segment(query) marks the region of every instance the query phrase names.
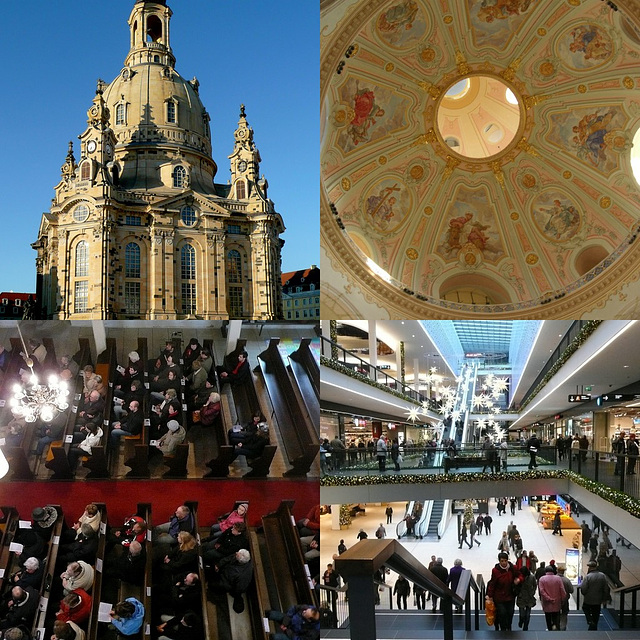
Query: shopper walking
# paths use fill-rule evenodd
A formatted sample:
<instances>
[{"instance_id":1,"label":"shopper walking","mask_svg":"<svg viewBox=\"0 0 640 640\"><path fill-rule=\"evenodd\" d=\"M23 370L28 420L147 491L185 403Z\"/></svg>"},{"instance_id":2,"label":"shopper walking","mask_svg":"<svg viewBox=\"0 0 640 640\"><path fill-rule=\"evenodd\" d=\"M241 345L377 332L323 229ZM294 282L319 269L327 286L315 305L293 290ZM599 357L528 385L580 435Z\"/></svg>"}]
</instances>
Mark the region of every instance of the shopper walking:
<instances>
[{"instance_id":1,"label":"shopper walking","mask_svg":"<svg viewBox=\"0 0 640 640\"><path fill-rule=\"evenodd\" d=\"M389 504L386 508L385 513L387 520L386 524L391 524L392 522L393 513L393 509Z\"/></svg>"},{"instance_id":2,"label":"shopper walking","mask_svg":"<svg viewBox=\"0 0 640 640\"><path fill-rule=\"evenodd\" d=\"M487 585L487 601L492 601L495 605L496 610L494 623L496 630L502 630L511 631L515 605L515 591L522 582L522 576L509 561L508 553L502 552L498 554L498 562L492 570L490 579Z\"/></svg>"},{"instance_id":3,"label":"shopper walking","mask_svg":"<svg viewBox=\"0 0 640 640\"><path fill-rule=\"evenodd\" d=\"M637 461L637 457L640 453L640 450L637 443L635 434L631 432L627 446L628 463L627 468L627 475L634 475Z\"/></svg>"},{"instance_id":4,"label":"shopper walking","mask_svg":"<svg viewBox=\"0 0 640 640\"><path fill-rule=\"evenodd\" d=\"M467 530L466 525L462 524L459 536L459 549L461 549L463 544L467 544L469 548L473 548L473 544L469 542L467 535Z\"/></svg>"},{"instance_id":5,"label":"shopper walking","mask_svg":"<svg viewBox=\"0 0 640 640\"><path fill-rule=\"evenodd\" d=\"M482 534L482 530L484 523L484 516L481 514L479 514L476 519L477 532L477 536Z\"/></svg>"},{"instance_id":6,"label":"shopper walking","mask_svg":"<svg viewBox=\"0 0 640 640\"><path fill-rule=\"evenodd\" d=\"M426 610L426 591L415 583L414 584L413 589L414 599L418 609L421 610Z\"/></svg>"},{"instance_id":7,"label":"shopper walking","mask_svg":"<svg viewBox=\"0 0 640 640\"><path fill-rule=\"evenodd\" d=\"M481 544L475 537L478 532L478 528L475 522L472 520L470 524L469 530L470 534L470 542L472 547L474 542L476 543L478 547L482 545Z\"/></svg>"},{"instance_id":8,"label":"shopper walking","mask_svg":"<svg viewBox=\"0 0 640 640\"><path fill-rule=\"evenodd\" d=\"M403 608L405 611L407 608L407 598L411 592L411 586L404 576L399 575L394 587L393 595L396 595L397 601L397 608L399 609Z\"/></svg>"},{"instance_id":9,"label":"shopper walking","mask_svg":"<svg viewBox=\"0 0 640 640\"><path fill-rule=\"evenodd\" d=\"M493 519L488 513L487 515L485 515L483 519L483 523L485 530L486 535L492 534L491 533L491 527Z\"/></svg>"},{"instance_id":10,"label":"shopper walking","mask_svg":"<svg viewBox=\"0 0 640 640\"><path fill-rule=\"evenodd\" d=\"M550 631L558 630L560 625L560 613L563 602L567 596L561 577L553 573L553 567L547 566L545 570L545 575L541 577L538 583L538 590L547 625L547 629Z\"/></svg>"},{"instance_id":11,"label":"shopper walking","mask_svg":"<svg viewBox=\"0 0 640 640\"><path fill-rule=\"evenodd\" d=\"M375 533L376 538L378 539L382 539L386 537L386 530L382 523L380 523L378 528Z\"/></svg>"},{"instance_id":12,"label":"shopper walking","mask_svg":"<svg viewBox=\"0 0 640 640\"><path fill-rule=\"evenodd\" d=\"M499 551L507 553L507 557L508 556L509 550L509 540L506 531L503 531L503 533L497 548Z\"/></svg>"},{"instance_id":13,"label":"shopper walking","mask_svg":"<svg viewBox=\"0 0 640 640\"><path fill-rule=\"evenodd\" d=\"M519 571L523 578L516 600L516 604L519 610L519 615L518 626L525 631L528 630L532 608L537 605L535 596L537 585L535 577L527 567L523 566Z\"/></svg>"},{"instance_id":14,"label":"shopper walking","mask_svg":"<svg viewBox=\"0 0 640 640\"><path fill-rule=\"evenodd\" d=\"M441 557L437 557L435 565L431 569L432 572L436 577L440 579L442 583L446 585L448 581L449 577L449 573L447 569L443 566L443 560ZM432 611L436 611L438 598L434 593L431 593L432 605Z\"/></svg>"},{"instance_id":15,"label":"shopper walking","mask_svg":"<svg viewBox=\"0 0 640 640\"><path fill-rule=\"evenodd\" d=\"M561 528L561 517L562 511L559 507L555 512L553 519L553 530L552 535L558 535L563 536Z\"/></svg>"},{"instance_id":16,"label":"shopper walking","mask_svg":"<svg viewBox=\"0 0 640 640\"><path fill-rule=\"evenodd\" d=\"M579 587L583 597L583 609L589 630L597 630L600 614L601 605L606 605L609 599L610 591L606 577L602 572L598 570L596 561L588 561L588 572Z\"/></svg>"},{"instance_id":17,"label":"shopper walking","mask_svg":"<svg viewBox=\"0 0 640 640\"><path fill-rule=\"evenodd\" d=\"M570 596L574 591L574 587L570 580L565 575L565 565L559 565L557 569L559 577L562 579L566 595L566 598L563 600L560 612L559 630L563 631L567 629L567 623L568 617Z\"/></svg>"},{"instance_id":18,"label":"shopper walking","mask_svg":"<svg viewBox=\"0 0 640 640\"><path fill-rule=\"evenodd\" d=\"M537 454L541 446L541 443L537 436L534 433L527 442L526 446L529 452L530 456L530 461L528 466L529 470L539 467L538 466L536 459Z\"/></svg>"},{"instance_id":19,"label":"shopper walking","mask_svg":"<svg viewBox=\"0 0 640 640\"><path fill-rule=\"evenodd\" d=\"M386 470L387 444L384 438L384 436L380 436L376 444L376 452L378 463L380 473L384 473Z\"/></svg>"}]
</instances>

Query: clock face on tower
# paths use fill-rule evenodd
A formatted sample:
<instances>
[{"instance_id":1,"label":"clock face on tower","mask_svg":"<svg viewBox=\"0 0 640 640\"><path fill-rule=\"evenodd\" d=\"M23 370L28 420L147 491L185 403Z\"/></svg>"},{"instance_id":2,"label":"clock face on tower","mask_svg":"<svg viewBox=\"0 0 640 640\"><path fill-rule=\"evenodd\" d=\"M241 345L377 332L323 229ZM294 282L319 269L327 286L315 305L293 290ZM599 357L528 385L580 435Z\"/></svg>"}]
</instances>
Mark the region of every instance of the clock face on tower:
<instances>
[{"instance_id":1,"label":"clock face on tower","mask_svg":"<svg viewBox=\"0 0 640 640\"><path fill-rule=\"evenodd\" d=\"M241 160L238 165L238 169L240 172L244 172L247 168L247 162L243 160Z\"/></svg>"},{"instance_id":2,"label":"clock face on tower","mask_svg":"<svg viewBox=\"0 0 640 640\"><path fill-rule=\"evenodd\" d=\"M87 149L89 153L93 153L96 150L97 146L95 140L90 140L87 145Z\"/></svg>"}]
</instances>

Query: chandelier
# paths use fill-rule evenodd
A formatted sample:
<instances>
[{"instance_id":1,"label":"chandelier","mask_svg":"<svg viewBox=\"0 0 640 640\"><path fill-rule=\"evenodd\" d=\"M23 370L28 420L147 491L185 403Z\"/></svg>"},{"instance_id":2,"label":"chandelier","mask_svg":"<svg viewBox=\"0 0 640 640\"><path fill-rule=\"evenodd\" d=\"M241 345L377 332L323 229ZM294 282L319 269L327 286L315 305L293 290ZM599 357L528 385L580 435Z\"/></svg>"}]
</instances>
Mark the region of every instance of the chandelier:
<instances>
[{"instance_id":1,"label":"chandelier","mask_svg":"<svg viewBox=\"0 0 640 640\"><path fill-rule=\"evenodd\" d=\"M14 393L10 405L15 416L24 418L27 423L34 423L39 417L45 422L51 422L59 412L65 411L68 407L67 397L70 393L66 381L61 380L55 375L50 375L47 385L41 384L33 368L34 361L29 355L18 323L17 327L22 346L26 365L30 368L31 374L28 384L16 384L13 389Z\"/></svg>"},{"instance_id":2,"label":"chandelier","mask_svg":"<svg viewBox=\"0 0 640 640\"><path fill-rule=\"evenodd\" d=\"M51 422L58 413L66 410L69 406L67 399L69 393L68 384L54 375L50 376L48 380L48 385L40 384L37 376L33 372L28 385L23 386L17 383L14 387L14 394L10 403L13 413L18 417L23 417L27 423L34 423L39 417L45 422Z\"/></svg>"}]
</instances>

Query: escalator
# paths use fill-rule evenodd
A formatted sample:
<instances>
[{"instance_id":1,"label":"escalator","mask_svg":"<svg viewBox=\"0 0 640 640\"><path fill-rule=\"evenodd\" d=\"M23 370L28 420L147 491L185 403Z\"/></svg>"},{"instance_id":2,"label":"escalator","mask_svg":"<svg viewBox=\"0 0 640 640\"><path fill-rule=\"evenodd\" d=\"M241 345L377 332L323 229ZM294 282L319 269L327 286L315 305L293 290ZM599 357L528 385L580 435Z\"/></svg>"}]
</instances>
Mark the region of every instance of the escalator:
<instances>
[{"instance_id":1,"label":"escalator","mask_svg":"<svg viewBox=\"0 0 640 640\"><path fill-rule=\"evenodd\" d=\"M438 528L443 515L445 500L434 500L431 509L431 513L429 521L424 537L429 538L434 538L439 539Z\"/></svg>"}]
</instances>

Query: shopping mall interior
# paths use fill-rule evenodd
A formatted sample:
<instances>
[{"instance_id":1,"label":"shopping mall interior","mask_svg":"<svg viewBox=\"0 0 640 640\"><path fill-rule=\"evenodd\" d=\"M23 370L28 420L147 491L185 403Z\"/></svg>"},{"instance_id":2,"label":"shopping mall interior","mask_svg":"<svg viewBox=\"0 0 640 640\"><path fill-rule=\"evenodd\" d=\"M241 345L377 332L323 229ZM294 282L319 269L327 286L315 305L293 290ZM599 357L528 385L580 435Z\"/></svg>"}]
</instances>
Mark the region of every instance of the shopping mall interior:
<instances>
[{"instance_id":1,"label":"shopping mall interior","mask_svg":"<svg viewBox=\"0 0 640 640\"><path fill-rule=\"evenodd\" d=\"M581 638L588 627L579 585L590 570L604 573L611 594L599 616L598 637L637 637L636 599L640 584L639 482L635 473L638 451L634 442L640 418L640 323L631 321L322 321L321 374L321 528L320 577L331 562L342 577L335 592L322 586L320 597L333 611L323 638L430 638L479 637L492 630L485 619L484 600L503 531L514 523L520 539L508 546L509 560L515 564L523 551L534 553L536 569L543 563L563 568L572 585L566 631ZM412 590L405 612L399 612L394 591L399 574L435 595L439 588L428 568L434 555L450 570L459 559L468 577L456 592L440 591L441 603L433 612L433 596L422 612ZM547 623L537 592L528 631L546 634ZM488 513L493 519L491 533L476 533L469 523ZM511 634L520 634L517 605ZM501 514L498 503L505 501L505 513ZM382 524L385 537L376 534Z\"/></svg>"}]
</instances>

